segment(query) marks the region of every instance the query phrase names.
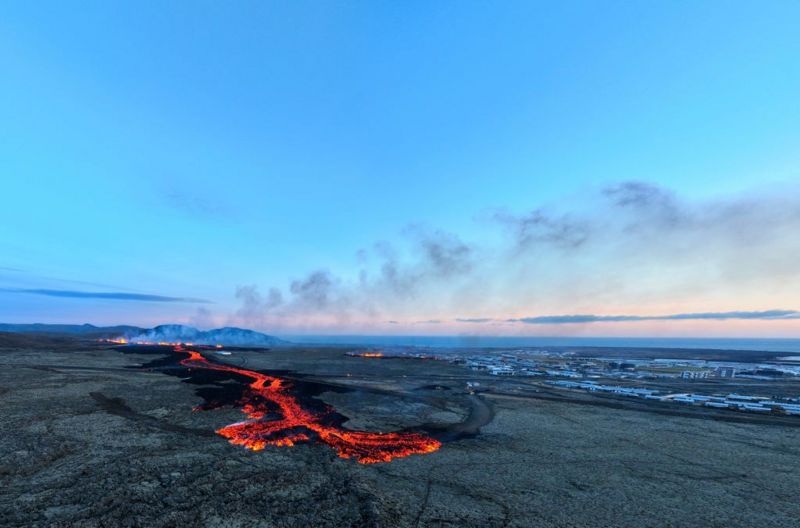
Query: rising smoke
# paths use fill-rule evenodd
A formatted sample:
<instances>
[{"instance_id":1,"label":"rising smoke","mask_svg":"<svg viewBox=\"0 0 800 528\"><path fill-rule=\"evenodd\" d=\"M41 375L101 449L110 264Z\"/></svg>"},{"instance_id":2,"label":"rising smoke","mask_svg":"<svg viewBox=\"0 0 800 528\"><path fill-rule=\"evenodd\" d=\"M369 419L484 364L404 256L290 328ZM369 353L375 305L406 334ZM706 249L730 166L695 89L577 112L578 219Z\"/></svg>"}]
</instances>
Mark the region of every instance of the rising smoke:
<instances>
[{"instance_id":1,"label":"rising smoke","mask_svg":"<svg viewBox=\"0 0 800 528\"><path fill-rule=\"evenodd\" d=\"M412 226L393 242L382 241L359 251L360 269L351 276L335 274L323 265L301 277L292 279L284 289L273 285L262 295L258 285L240 285L235 294L241 304L236 317L251 325L277 326L284 320L387 321L433 324L439 321L488 322L497 320L527 322L538 313L570 313L599 307L618 313L637 313L669 304L678 319L682 308L688 313L717 313L720 305L742 311L768 310L799 296L800 280L796 265L800 260L800 194L795 187L779 193L757 193L705 201L684 199L664 188L644 182L622 182L584 198L568 209L539 207L527 212L495 211L487 216L496 236L478 243L441 230ZM571 322L603 322L602 316L589 315Z\"/></svg>"}]
</instances>

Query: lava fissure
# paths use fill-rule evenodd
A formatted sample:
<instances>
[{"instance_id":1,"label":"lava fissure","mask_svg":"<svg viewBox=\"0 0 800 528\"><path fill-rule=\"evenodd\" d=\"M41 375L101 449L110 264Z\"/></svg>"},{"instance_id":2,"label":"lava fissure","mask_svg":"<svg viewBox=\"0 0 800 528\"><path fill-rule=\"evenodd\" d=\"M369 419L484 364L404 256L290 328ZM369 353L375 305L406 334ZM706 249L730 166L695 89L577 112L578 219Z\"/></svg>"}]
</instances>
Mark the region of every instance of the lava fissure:
<instances>
[{"instance_id":1,"label":"lava fissure","mask_svg":"<svg viewBox=\"0 0 800 528\"><path fill-rule=\"evenodd\" d=\"M442 445L439 441L423 434L414 432L373 433L347 430L335 424L333 409L327 406L321 412L303 407L291 393L289 382L263 373L208 361L198 350L175 344L173 351L189 355L179 363L188 369L202 369L226 372L244 377L250 381L239 402L247 420L222 427L216 431L231 443L257 451L269 446L291 446L301 442L318 441L332 447L341 458L353 458L363 464L386 462L396 458L436 451ZM205 405L198 410L209 408Z\"/></svg>"}]
</instances>

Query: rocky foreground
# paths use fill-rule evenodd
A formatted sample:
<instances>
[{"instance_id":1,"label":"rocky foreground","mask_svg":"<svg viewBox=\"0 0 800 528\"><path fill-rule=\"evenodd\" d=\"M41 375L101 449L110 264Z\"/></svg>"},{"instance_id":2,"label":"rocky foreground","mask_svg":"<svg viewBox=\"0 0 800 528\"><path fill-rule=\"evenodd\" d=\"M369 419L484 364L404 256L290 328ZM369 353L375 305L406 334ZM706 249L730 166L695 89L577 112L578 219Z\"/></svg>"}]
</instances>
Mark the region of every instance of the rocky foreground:
<instances>
[{"instance_id":1,"label":"rocky foreground","mask_svg":"<svg viewBox=\"0 0 800 528\"><path fill-rule=\"evenodd\" d=\"M0 526L165 526L276 527L555 526L572 527L651 526L796 526L800 513L796 490L800 488L800 446L797 428L728 423L556 402L485 396L495 415L477 436L447 442L435 453L405 457L386 464L364 465L340 458L327 446L272 447L255 452L230 444L213 430L243 418L238 408L196 412L198 386L182 382L179 377L128 368L153 359L93 345L69 346L62 342L32 343L28 341L0 349ZM302 350L287 352L241 354L238 360L250 368L291 367L362 390L324 393L319 396L350 417L352 426L372 430L437 419L458 422L464 414L463 373L451 365L394 360L372 361L345 357L342 350Z\"/></svg>"}]
</instances>

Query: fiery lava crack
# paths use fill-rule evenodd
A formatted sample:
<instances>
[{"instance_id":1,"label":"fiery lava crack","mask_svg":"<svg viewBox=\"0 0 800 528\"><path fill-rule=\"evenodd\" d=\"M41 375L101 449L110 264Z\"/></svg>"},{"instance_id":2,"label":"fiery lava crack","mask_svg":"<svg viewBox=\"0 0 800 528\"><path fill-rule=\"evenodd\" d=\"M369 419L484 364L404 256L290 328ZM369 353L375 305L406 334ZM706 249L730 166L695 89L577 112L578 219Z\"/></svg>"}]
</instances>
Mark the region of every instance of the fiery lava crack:
<instances>
[{"instance_id":1,"label":"fiery lava crack","mask_svg":"<svg viewBox=\"0 0 800 528\"><path fill-rule=\"evenodd\" d=\"M438 440L419 433L411 432L376 433L346 430L325 423L326 414L303 408L289 390L289 384L284 380L258 372L210 362L198 351L178 345L174 347L175 352L185 353L190 356L180 361L181 365L188 368L231 372L252 380L241 401L242 412L250 419L223 427L215 431L235 445L240 445L255 451L263 449L268 445L281 446L292 446L300 442L318 441L331 446L341 458L353 458L363 464L388 462L395 458L436 451L442 444ZM334 411L328 407L329 413Z\"/></svg>"}]
</instances>

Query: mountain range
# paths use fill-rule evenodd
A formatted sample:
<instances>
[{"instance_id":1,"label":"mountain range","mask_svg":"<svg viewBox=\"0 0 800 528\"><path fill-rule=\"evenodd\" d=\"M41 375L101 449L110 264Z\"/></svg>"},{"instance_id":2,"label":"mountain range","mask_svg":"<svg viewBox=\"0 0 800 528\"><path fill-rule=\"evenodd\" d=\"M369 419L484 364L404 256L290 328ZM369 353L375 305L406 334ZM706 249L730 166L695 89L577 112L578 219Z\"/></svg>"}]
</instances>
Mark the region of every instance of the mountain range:
<instances>
[{"instance_id":1,"label":"mountain range","mask_svg":"<svg viewBox=\"0 0 800 528\"><path fill-rule=\"evenodd\" d=\"M289 343L276 337L247 329L228 327L209 330L201 330L188 326L175 324L161 325L151 328L145 328L127 325L100 327L91 324L75 325L49 324L0 324L0 332L33 333L53 335L68 335L89 338L118 338L122 337L132 341L165 342L190 342L200 344L217 344L231 346L273 346Z\"/></svg>"}]
</instances>

